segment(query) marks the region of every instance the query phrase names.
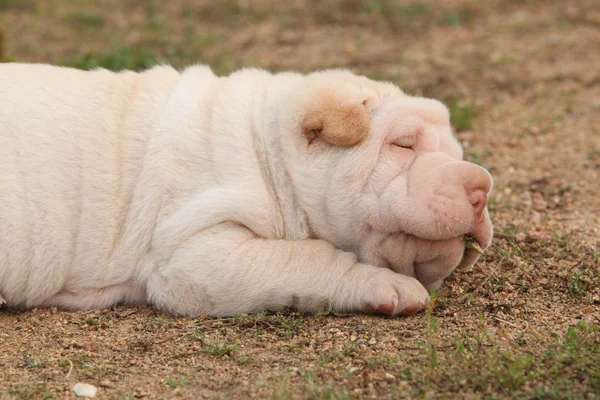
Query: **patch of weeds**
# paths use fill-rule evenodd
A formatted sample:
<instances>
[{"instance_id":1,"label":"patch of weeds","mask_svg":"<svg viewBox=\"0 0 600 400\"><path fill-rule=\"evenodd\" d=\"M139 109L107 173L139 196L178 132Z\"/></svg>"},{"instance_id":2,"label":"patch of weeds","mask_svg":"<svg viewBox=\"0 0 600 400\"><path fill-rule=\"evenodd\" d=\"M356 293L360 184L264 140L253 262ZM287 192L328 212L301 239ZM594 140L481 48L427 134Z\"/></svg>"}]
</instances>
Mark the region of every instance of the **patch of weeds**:
<instances>
[{"instance_id":1,"label":"patch of weeds","mask_svg":"<svg viewBox=\"0 0 600 400\"><path fill-rule=\"evenodd\" d=\"M313 17L318 24L327 25L332 25L341 23L345 19L345 15L349 10L344 8L339 2L334 1L325 2L327 1L320 1L315 4L311 11Z\"/></svg>"},{"instance_id":2,"label":"patch of weeds","mask_svg":"<svg viewBox=\"0 0 600 400\"><path fill-rule=\"evenodd\" d=\"M2 10L10 8L13 4L17 3L17 0L0 0L0 9L2 9Z\"/></svg>"},{"instance_id":3,"label":"patch of weeds","mask_svg":"<svg viewBox=\"0 0 600 400\"><path fill-rule=\"evenodd\" d=\"M346 387L342 387L330 385L328 385L320 388L316 392L312 394L311 398L326 400L343 400L351 398Z\"/></svg>"},{"instance_id":4,"label":"patch of weeds","mask_svg":"<svg viewBox=\"0 0 600 400\"><path fill-rule=\"evenodd\" d=\"M203 336L202 332L205 326L209 326L213 329L215 328L225 333L228 329L236 331L243 330L246 336L251 337L260 337L266 332L274 333L280 336L293 336L305 329L305 324L300 314L296 313L276 314L259 313L251 315L242 315L230 318L225 318L217 320L197 320L199 326L195 332L189 336L193 339L201 340Z\"/></svg>"},{"instance_id":5,"label":"patch of weeds","mask_svg":"<svg viewBox=\"0 0 600 400\"><path fill-rule=\"evenodd\" d=\"M335 311L330 308L325 308L320 303L317 307L315 314L315 315L322 316L326 316L324 317L330 316L334 316L336 315Z\"/></svg>"},{"instance_id":6,"label":"patch of weeds","mask_svg":"<svg viewBox=\"0 0 600 400\"><path fill-rule=\"evenodd\" d=\"M282 11L277 12L277 20L280 27L285 28L290 28L294 27L298 25L298 19L297 14L291 11L286 10L282 10Z\"/></svg>"},{"instance_id":7,"label":"patch of weeds","mask_svg":"<svg viewBox=\"0 0 600 400\"><path fill-rule=\"evenodd\" d=\"M6 44L5 35L4 31L0 25L0 62L4 62L9 60L7 60L6 51Z\"/></svg>"},{"instance_id":8,"label":"patch of weeds","mask_svg":"<svg viewBox=\"0 0 600 400\"><path fill-rule=\"evenodd\" d=\"M433 315L433 311L435 306L437 295L436 293L431 293L430 301L428 302L425 316L427 327L427 345L426 350L428 354L430 368L433 369L437 368L438 365L436 345L437 341L436 336L438 330L439 324L437 318Z\"/></svg>"},{"instance_id":9,"label":"patch of weeds","mask_svg":"<svg viewBox=\"0 0 600 400\"><path fill-rule=\"evenodd\" d=\"M570 277L570 282L569 289L572 294L579 296L584 296L586 292L586 283L584 279L583 274L578 272L574 272Z\"/></svg>"},{"instance_id":10,"label":"patch of weeds","mask_svg":"<svg viewBox=\"0 0 600 400\"><path fill-rule=\"evenodd\" d=\"M30 359L28 363L27 364L27 368L39 368L43 367L43 365L41 361L33 359Z\"/></svg>"},{"instance_id":11,"label":"patch of weeds","mask_svg":"<svg viewBox=\"0 0 600 400\"><path fill-rule=\"evenodd\" d=\"M518 336L515 338L515 342L518 346L522 347L527 345L527 340L525 337L525 336L524 332L520 332Z\"/></svg>"},{"instance_id":12,"label":"patch of weeds","mask_svg":"<svg viewBox=\"0 0 600 400\"><path fill-rule=\"evenodd\" d=\"M232 54L228 52L223 52L211 65L212 69L216 75L224 76L229 74L236 69L236 63L234 58Z\"/></svg>"},{"instance_id":13,"label":"patch of weeds","mask_svg":"<svg viewBox=\"0 0 600 400\"><path fill-rule=\"evenodd\" d=\"M425 393L418 388L407 386L398 387L397 385L393 384L389 387L390 392L393 396L393 398L398 399L411 399L426 398Z\"/></svg>"},{"instance_id":14,"label":"patch of weeds","mask_svg":"<svg viewBox=\"0 0 600 400\"><path fill-rule=\"evenodd\" d=\"M370 0L363 2L365 8L361 11L366 11L381 18L387 23L390 28L397 30L411 30L418 27L422 27L423 23L431 18L431 11L428 5L418 2L399 4L386 0Z\"/></svg>"},{"instance_id":15,"label":"patch of weeds","mask_svg":"<svg viewBox=\"0 0 600 400\"><path fill-rule=\"evenodd\" d=\"M259 326L255 326L250 332L249 330L249 336L252 338L261 338L264 333L263 329Z\"/></svg>"},{"instance_id":16,"label":"patch of weeds","mask_svg":"<svg viewBox=\"0 0 600 400\"><path fill-rule=\"evenodd\" d=\"M223 39L222 34L213 31L205 33L190 38L198 48L203 48L208 47L214 44Z\"/></svg>"},{"instance_id":17,"label":"patch of weeds","mask_svg":"<svg viewBox=\"0 0 600 400\"><path fill-rule=\"evenodd\" d=\"M62 360L58 362L58 366L65 369L69 370L72 368L77 368L80 372L93 374L97 377L98 376L107 376L112 374L115 370L114 366L102 364L92 364L90 357L88 355L82 354L70 360Z\"/></svg>"},{"instance_id":18,"label":"patch of weeds","mask_svg":"<svg viewBox=\"0 0 600 400\"><path fill-rule=\"evenodd\" d=\"M161 313L157 315L154 319L155 324L159 327L164 328L168 328L172 326L174 321L173 322L173 318L167 315Z\"/></svg>"},{"instance_id":19,"label":"patch of weeds","mask_svg":"<svg viewBox=\"0 0 600 400\"><path fill-rule=\"evenodd\" d=\"M416 370L401 378L413 381L413 386L429 390L440 390L457 393L465 386L479 392L486 398L492 395L513 398L579 398L594 387L600 378L600 338L597 325L580 322L577 326L568 328L563 338L557 338L554 344L535 336L522 334L517 339L521 345L527 344L529 348L536 348L532 341L543 340L543 353L526 351L521 351L517 348L503 348L493 341L482 318L477 332L467 332L455 337L453 346L438 346L435 357L430 347L432 343L431 335L435 333L435 325L432 318L428 325L428 339L420 354L420 365L428 365L422 370L414 363Z\"/></svg>"},{"instance_id":20,"label":"patch of weeds","mask_svg":"<svg viewBox=\"0 0 600 400\"><path fill-rule=\"evenodd\" d=\"M103 16L87 13L82 13L78 12L76 13L71 13L67 14L62 18L68 23L80 27L87 29L98 29L104 25L105 21Z\"/></svg>"},{"instance_id":21,"label":"patch of weeds","mask_svg":"<svg viewBox=\"0 0 600 400\"><path fill-rule=\"evenodd\" d=\"M248 357L237 357L236 356L235 361L238 365L250 365L255 364L256 360L254 358Z\"/></svg>"},{"instance_id":22,"label":"patch of weeds","mask_svg":"<svg viewBox=\"0 0 600 400\"><path fill-rule=\"evenodd\" d=\"M307 370L301 367L299 370L300 374L305 380L309 390L312 392L317 392L322 386L322 380L319 376L316 370Z\"/></svg>"},{"instance_id":23,"label":"patch of weeds","mask_svg":"<svg viewBox=\"0 0 600 400\"><path fill-rule=\"evenodd\" d=\"M196 328L194 332L193 333L189 335L190 339L195 340L202 342L203 342L207 339L206 338L201 328Z\"/></svg>"},{"instance_id":24,"label":"patch of weeds","mask_svg":"<svg viewBox=\"0 0 600 400\"><path fill-rule=\"evenodd\" d=\"M298 333L306 328L305 322L301 317L296 314L294 314L287 316L278 316L276 320L279 326L283 328L285 332L277 332L282 336L292 336Z\"/></svg>"},{"instance_id":25,"label":"patch of weeds","mask_svg":"<svg viewBox=\"0 0 600 400\"><path fill-rule=\"evenodd\" d=\"M253 4L250 2L243 2L236 0L222 0L217 2L208 2L198 10L197 17L202 20L213 21L218 21L229 26L234 26L244 19L254 23L264 20L269 14L269 9L259 4Z\"/></svg>"},{"instance_id":26,"label":"patch of weeds","mask_svg":"<svg viewBox=\"0 0 600 400\"><path fill-rule=\"evenodd\" d=\"M569 290L573 295L581 297L584 296L599 286L600 282L600 263L599 250L594 249L586 251L584 255L580 256L579 261L574 265L580 270L576 270L570 274L568 285Z\"/></svg>"},{"instance_id":27,"label":"patch of weeds","mask_svg":"<svg viewBox=\"0 0 600 400\"><path fill-rule=\"evenodd\" d=\"M359 349L359 345L355 342L345 342L344 341L342 355L347 356L353 357Z\"/></svg>"},{"instance_id":28,"label":"patch of weeds","mask_svg":"<svg viewBox=\"0 0 600 400\"><path fill-rule=\"evenodd\" d=\"M274 399L291 399L289 379L289 373L285 373L280 376L277 380L274 391L272 397Z\"/></svg>"},{"instance_id":29,"label":"patch of weeds","mask_svg":"<svg viewBox=\"0 0 600 400\"><path fill-rule=\"evenodd\" d=\"M89 325L90 326L98 326L99 324L98 320L95 318L89 318L85 320L85 324Z\"/></svg>"},{"instance_id":30,"label":"patch of weeds","mask_svg":"<svg viewBox=\"0 0 600 400\"><path fill-rule=\"evenodd\" d=\"M23 363L24 367L30 369L39 368L43 367L43 363L39 360L31 358L28 354L21 350L21 354L23 358Z\"/></svg>"},{"instance_id":31,"label":"patch of weeds","mask_svg":"<svg viewBox=\"0 0 600 400\"><path fill-rule=\"evenodd\" d=\"M158 11L157 6L155 0L147 0L145 3L145 8L146 18L148 22L149 27L157 33L162 33L166 32L167 28L167 24L165 22L161 17L161 15Z\"/></svg>"},{"instance_id":32,"label":"patch of weeds","mask_svg":"<svg viewBox=\"0 0 600 400\"><path fill-rule=\"evenodd\" d=\"M86 355L81 355L76 358L72 360L73 364L77 366L83 370L88 370L92 369L93 366L90 362L90 357ZM67 365L71 365L68 362L67 360Z\"/></svg>"},{"instance_id":33,"label":"patch of weeds","mask_svg":"<svg viewBox=\"0 0 600 400\"><path fill-rule=\"evenodd\" d=\"M93 367L93 374L100 377L113 375L115 372L115 367L111 365L100 364Z\"/></svg>"},{"instance_id":34,"label":"patch of weeds","mask_svg":"<svg viewBox=\"0 0 600 400\"><path fill-rule=\"evenodd\" d=\"M294 342L290 343L285 343L283 346L286 350L287 351L293 354L296 354L301 352L302 350L301 346L299 346L297 342Z\"/></svg>"},{"instance_id":35,"label":"patch of weeds","mask_svg":"<svg viewBox=\"0 0 600 400\"><path fill-rule=\"evenodd\" d=\"M320 355L317 359L315 363L318 368L319 368L325 365L329 364L334 361L342 358L342 356L339 352L335 351L329 351Z\"/></svg>"},{"instance_id":36,"label":"patch of weeds","mask_svg":"<svg viewBox=\"0 0 600 400\"><path fill-rule=\"evenodd\" d=\"M591 251L590 253L592 261L593 261L596 266L600 267L600 242L596 244L596 248L592 250Z\"/></svg>"},{"instance_id":37,"label":"patch of weeds","mask_svg":"<svg viewBox=\"0 0 600 400\"><path fill-rule=\"evenodd\" d=\"M148 50L141 48L133 48L121 47L108 52L100 53L89 53L79 56L72 60L63 63L63 65L85 70L89 70L98 68L102 68L117 72L123 70L129 70L138 71L145 70L162 62Z\"/></svg>"},{"instance_id":38,"label":"patch of weeds","mask_svg":"<svg viewBox=\"0 0 600 400\"><path fill-rule=\"evenodd\" d=\"M217 357L221 357L227 355L228 357L231 353L239 348L239 346L235 344L213 343L205 343L205 347L201 351L205 353Z\"/></svg>"},{"instance_id":39,"label":"patch of weeds","mask_svg":"<svg viewBox=\"0 0 600 400\"><path fill-rule=\"evenodd\" d=\"M489 171L491 171L495 168L488 163L489 158L493 153L490 151L486 151L482 153L479 153L469 148L470 149L465 149L464 156L465 160L479 165Z\"/></svg>"},{"instance_id":40,"label":"patch of weeds","mask_svg":"<svg viewBox=\"0 0 600 400\"><path fill-rule=\"evenodd\" d=\"M317 2L309 11L315 22L320 25L329 25L344 24L351 20L353 24L372 27L379 26L396 31L410 31L421 30L431 23L433 19L433 15L428 5L418 2L400 4L386 0L368 0L364 1L346 0Z\"/></svg>"},{"instance_id":41,"label":"patch of weeds","mask_svg":"<svg viewBox=\"0 0 600 400\"><path fill-rule=\"evenodd\" d=\"M304 367L298 367L298 374L303 379L291 386L289 380L289 371L274 378L275 382L275 387L272 398L275 399L286 399L298 397L313 399L345 399L352 398L345 387L342 387L338 384L324 384L321 374L322 365L318 365L313 369L307 369Z\"/></svg>"},{"instance_id":42,"label":"patch of weeds","mask_svg":"<svg viewBox=\"0 0 600 400\"><path fill-rule=\"evenodd\" d=\"M460 8L446 10L443 17L444 23L450 26L455 27L462 25L468 25L472 24L475 19L475 13L472 8L466 7L458 7Z\"/></svg>"},{"instance_id":43,"label":"patch of weeds","mask_svg":"<svg viewBox=\"0 0 600 400\"><path fill-rule=\"evenodd\" d=\"M9 399L25 399L23 400L32 399L48 399L57 397L55 394L48 391L46 382L29 382L25 383L19 383L13 386L8 389L8 394L10 395Z\"/></svg>"},{"instance_id":44,"label":"patch of weeds","mask_svg":"<svg viewBox=\"0 0 600 400\"><path fill-rule=\"evenodd\" d=\"M587 156L588 159L592 165L593 168L600 168L600 150L594 149L588 151Z\"/></svg>"},{"instance_id":45,"label":"patch of weeds","mask_svg":"<svg viewBox=\"0 0 600 400\"><path fill-rule=\"evenodd\" d=\"M213 343L202 333L200 329L196 329L194 333L190 335L191 339L199 341L203 344L202 352L210 355L216 357L229 356L240 347L236 344Z\"/></svg>"},{"instance_id":46,"label":"patch of weeds","mask_svg":"<svg viewBox=\"0 0 600 400\"><path fill-rule=\"evenodd\" d=\"M457 131L462 131L471 129L475 115L475 107L472 103L465 101L460 101L457 97L453 97L445 102L449 110L450 114L450 121Z\"/></svg>"},{"instance_id":47,"label":"patch of weeds","mask_svg":"<svg viewBox=\"0 0 600 400\"><path fill-rule=\"evenodd\" d=\"M259 313L253 315L224 320L223 324L229 327L242 328L247 331L247 335L251 337L260 337L266 332L273 332L279 336L286 337L295 336L306 328L305 323L300 314L296 313L269 315L263 313Z\"/></svg>"},{"instance_id":48,"label":"patch of weeds","mask_svg":"<svg viewBox=\"0 0 600 400\"><path fill-rule=\"evenodd\" d=\"M523 387L527 383L537 378L537 372L532 368L534 365L534 359L532 355L528 354L514 354L509 350L499 350L499 360L505 364L504 368L498 368L496 377L498 384L511 391L516 391Z\"/></svg>"},{"instance_id":49,"label":"patch of weeds","mask_svg":"<svg viewBox=\"0 0 600 400\"><path fill-rule=\"evenodd\" d=\"M493 196L489 197L488 204L488 209L491 214L495 213L498 209L511 209L513 208L513 204L509 201L509 199L504 197L500 195L496 195L498 196Z\"/></svg>"},{"instance_id":50,"label":"patch of weeds","mask_svg":"<svg viewBox=\"0 0 600 400\"><path fill-rule=\"evenodd\" d=\"M178 379L169 377L166 380L167 385L175 389L184 385L189 381L189 376L185 376Z\"/></svg>"},{"instance_id":51,"label":"patch of weeds","mask_svg":"<svg viewBox=\"0 0 600 400\"><path fill-rule=\"evenodd\" d=\"M24 9L33 7L32 1L28 0L0 0L0 11L3 10L7 10L12 8L15 9Z\"/></svg>"},{"instance_id":52,"label":"patch of weeds","mask_svg":"<svg viewBox=\"0 0 600 400\"><path fill-rule=\"evenodd\" d=\"M399 364L401 360L400 354L386 354L384 355L378 355L367 358L364 365L368 368L373 369L383 368L387 370L392 368Z\"/></svg>"},{"instance_id":53,"label":"patch of weeds","mask_svg":"<svg viewBox=\"0 0 600 400\"><path fill-rule=\"evenodd\" d=\"M573 248L574 240L572 236L559 231L554 233L554 240L557 247L563 250L572 250Z\"/></svg>"},{"instance_id":54,"label":"patch of weeds","mask_svg":"<svg viewBox=\"0 0 600 400\"><path fill-rule=\"evenodd\" d=\"M431 9L426 4L418 3L395 5L388 1L381 1L381 8L382 16L386 18L391 28L395 30L399 30L403 31L421 29L425 27L431 20Z\"/></svg>"},{"instance_id":55,"label":"patch of weeds","mask_svg":"<svg viewBox=\"0 0 600 400\"><path fill-rule=\"evenodd\" d=\"M250 318L251 317L247 314L238 314L240 315L236 315L228 321L231 321L230 326L241 326L241 327L245 326Z\"/></svg>"}]
</instances>

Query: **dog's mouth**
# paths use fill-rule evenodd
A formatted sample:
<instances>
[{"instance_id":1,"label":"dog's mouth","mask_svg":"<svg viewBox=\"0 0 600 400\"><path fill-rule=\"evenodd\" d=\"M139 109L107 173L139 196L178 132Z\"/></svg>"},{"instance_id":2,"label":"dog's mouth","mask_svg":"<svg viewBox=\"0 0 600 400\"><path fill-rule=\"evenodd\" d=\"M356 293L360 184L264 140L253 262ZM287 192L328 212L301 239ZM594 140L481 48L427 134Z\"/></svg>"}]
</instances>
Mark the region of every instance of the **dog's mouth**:
<instances>
[{"instance_id":1,"label":"dog's mouth","mask_svg":"<svg viewBox=\"0 0 600 400\"><path fill-rule=\"evenodd\" d=\"M464 235L465 243L465 248L462 260L457 268L462 269L468 268L474 265L487 248L490 246L492 237L491 226L490 224L490 231L488 234L487 229L475 229L472 233Z\"/></svg>"},{"instance_id":2,"label":"dog's mouth","mask_svg":"<svg viewBox=\"0 0 600 400\"><path fill-rule=\"evenodd\" d=\"M473 249L476 253L483 254L484 250L479 240L470 234L466 234L465 236L464 234L465 242L465 250L469 249Z\"/></svg>"}]
</instances>

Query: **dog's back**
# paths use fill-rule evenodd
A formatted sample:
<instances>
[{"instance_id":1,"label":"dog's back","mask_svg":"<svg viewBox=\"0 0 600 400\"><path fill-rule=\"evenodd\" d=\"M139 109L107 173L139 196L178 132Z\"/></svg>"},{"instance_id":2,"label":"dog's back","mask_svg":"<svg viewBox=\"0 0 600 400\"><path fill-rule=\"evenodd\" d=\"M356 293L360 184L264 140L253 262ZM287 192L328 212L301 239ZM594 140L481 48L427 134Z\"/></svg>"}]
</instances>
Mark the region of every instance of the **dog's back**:
<instances>
[{"instance_id":1,"label":"dog's back","mask_svg":"<svg viewBox=\"0 0 600 400\"><path fill-rule=\"evenodd\" d=\"M103 70L88 72L44 65L20 64L2 64L0 68L0 293L13 305L32 305L55 292L76 275L96 283L105 272L102 268L109 260L119 239L128 211L128 207L141 171L152 124L168 91L164 89L172 86L180 74L168 67L159 67L142 74L127 72L117 74ZM126 126L144 121L148 126ZM137 109L146 114L136 116ZM150 78L159 84L148 84ZM145 103L143 107L136 107L136 103Z\"/></svg>"}]
</instances>

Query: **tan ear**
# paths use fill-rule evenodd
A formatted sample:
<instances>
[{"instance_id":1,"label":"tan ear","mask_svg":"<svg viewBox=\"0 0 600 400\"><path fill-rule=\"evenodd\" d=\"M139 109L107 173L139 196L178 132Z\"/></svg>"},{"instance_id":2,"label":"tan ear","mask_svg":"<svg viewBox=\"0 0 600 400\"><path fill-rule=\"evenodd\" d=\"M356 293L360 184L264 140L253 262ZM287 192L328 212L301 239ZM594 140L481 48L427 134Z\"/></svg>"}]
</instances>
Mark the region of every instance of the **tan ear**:
<instances>
[{"instance_id":1,"label":"tan ear","mask_svg":"<svg viewBox=\"0 0 600 400\"><path fill-rule=\"evenodd\" d=\"M350 147L360 143L368 137L370 126L370 122L369 117L365 108L366 99L350 99L345 101L338 105L331 99L320 102L322 103L307 113L302 125L303 132L310 143L317 138L322 139L333 145L343 147Z\"/></svg>"}]
</instances>

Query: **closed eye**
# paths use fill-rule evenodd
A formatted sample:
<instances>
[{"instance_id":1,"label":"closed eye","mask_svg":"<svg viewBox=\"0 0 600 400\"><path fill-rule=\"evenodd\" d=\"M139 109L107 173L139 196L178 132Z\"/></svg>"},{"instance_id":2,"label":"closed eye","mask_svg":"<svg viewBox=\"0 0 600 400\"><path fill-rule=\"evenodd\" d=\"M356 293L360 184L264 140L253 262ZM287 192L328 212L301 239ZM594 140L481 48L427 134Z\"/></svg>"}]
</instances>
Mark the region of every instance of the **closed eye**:
<instances>
[{"instance_id":1,"label":"closed eye","mask_svg":"<svg viewBox=\"0 0 600 400\"><path fill-rule=\"evenodd\" d=\"M412 149L413 146L408 144L397 143L393 143L392 145L400 148L409 149L413 150Z\"/></svg>"},{"instance_id":2,"label":"closed eye","mask_svg":"<svg viewBox=\"0 0 600 400\"><path fill-rule=\"evenodd\" d=\"M392 143L392 145L401 148L410 149L412 150L415 144L415 137L411 135L404 135L406 136L397 137Z\"/></svg>"}]
</instances>

